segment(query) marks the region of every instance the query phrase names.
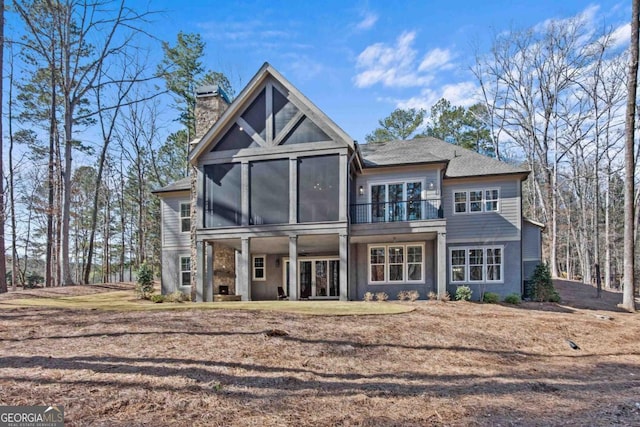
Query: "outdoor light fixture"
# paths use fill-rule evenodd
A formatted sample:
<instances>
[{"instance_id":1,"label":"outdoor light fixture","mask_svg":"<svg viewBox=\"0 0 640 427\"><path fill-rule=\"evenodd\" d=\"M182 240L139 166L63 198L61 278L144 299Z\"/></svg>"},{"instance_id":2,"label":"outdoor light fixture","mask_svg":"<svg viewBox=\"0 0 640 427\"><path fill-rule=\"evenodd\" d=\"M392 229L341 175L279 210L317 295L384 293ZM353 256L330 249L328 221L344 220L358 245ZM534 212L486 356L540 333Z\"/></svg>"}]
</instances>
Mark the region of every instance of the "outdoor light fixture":
<instances>
[{"instance_id":1,"label":"outdoor light fixture","mask_svg":"<svg viewBox=\"0 0 640 427\"><path fill-rule=\"evenodd\" d=\"M360 196L363 196L364 194L364 189L362 185L360 185L358 191Z\"/></svg>"},{"instance_id":2,"label":"outdoor light fixture","mask_svg":"<svg viewBox=\"0 0 640 427\"><path fill-rule=\"evenodd\" d=\"M429 182L429 190L433 190L435 186L433 181Z\"/></svg>"}]
</instances>

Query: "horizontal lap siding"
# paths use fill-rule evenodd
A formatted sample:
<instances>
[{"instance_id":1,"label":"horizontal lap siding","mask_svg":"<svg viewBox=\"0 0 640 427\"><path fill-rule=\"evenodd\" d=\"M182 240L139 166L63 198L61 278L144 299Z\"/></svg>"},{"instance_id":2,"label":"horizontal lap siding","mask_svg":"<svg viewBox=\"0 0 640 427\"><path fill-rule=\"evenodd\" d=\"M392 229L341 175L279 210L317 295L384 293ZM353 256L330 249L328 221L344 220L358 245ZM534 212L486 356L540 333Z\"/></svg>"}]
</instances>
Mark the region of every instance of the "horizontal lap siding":
<instances>
[{"instance_id":1,"label":"horizontal lap siding","mask_svg":"<svg viewBox=\"0 0 640 427\"><path fill-rule=\"evenodd\" d=\"M495 180L475 182L444 181L443 204L444 214L447 221L447 240L462 240L466 239L481 240L488 245L494 241L508 239L520 239L520 231L521 217L520 211L521 205L519 188L521 182L510 178L509 180ZM499 212L489 212L454 214L453 195L454 191L499 189Z\"/></svg>"},{"instance_id":2,"label":"horizontal lap siding","mask_svg":"<svg viewBox=\"0 0 640 427\"><path fill-rule=\"evenodd\" d=\"M539 227L529 223L525 222L523 224L523 238L522 236L523 244L523 260L527 260L532 261L541 259L541 238L540 234L541 232Z\"/></svg>"},{"instance_id":3,"label":"horizontal lap siding","mask_svg":"<svg viewBox=\"0 0 640 427\"><path fill-rule=\"evenodd\" d=\"M164 197L161 204L162 208L162 235L163 247L190 247L190 232L180 232L180 218L179 220L180 203L189 202L188 194L185 194L181 196Z\"/></svg>"}]
</instances>

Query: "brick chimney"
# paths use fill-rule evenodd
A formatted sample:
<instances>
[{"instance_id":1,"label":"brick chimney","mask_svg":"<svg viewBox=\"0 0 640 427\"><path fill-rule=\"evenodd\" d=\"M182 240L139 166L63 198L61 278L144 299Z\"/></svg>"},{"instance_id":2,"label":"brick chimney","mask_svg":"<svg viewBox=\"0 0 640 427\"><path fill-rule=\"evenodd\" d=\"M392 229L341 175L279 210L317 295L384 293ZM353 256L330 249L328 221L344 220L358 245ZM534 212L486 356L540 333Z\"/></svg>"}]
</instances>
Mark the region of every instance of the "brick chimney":
<instances>
[{"instance_id":1,"label":"brick chimney","mask_svg":"<svg viewBox=\"0 0 640 427\"><path fill-rule=\"evenodd\" d=\"M196 88L195 125L195 138L198 139L202 138L222 115L230 103L229 98L222 88L217 85L207 85Z\"/></svg>"}]
</instances>

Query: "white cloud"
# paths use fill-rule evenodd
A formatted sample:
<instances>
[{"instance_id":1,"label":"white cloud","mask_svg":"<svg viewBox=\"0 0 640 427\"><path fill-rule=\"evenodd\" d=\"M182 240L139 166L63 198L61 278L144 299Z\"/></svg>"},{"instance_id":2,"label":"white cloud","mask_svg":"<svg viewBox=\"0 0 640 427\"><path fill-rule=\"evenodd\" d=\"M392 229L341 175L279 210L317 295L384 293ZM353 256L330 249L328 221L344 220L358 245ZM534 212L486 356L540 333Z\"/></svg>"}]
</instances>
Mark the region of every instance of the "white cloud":
<instances>
[{"instance_id":1,"label":"white cloud","mask_svg":"<svg viewBox=\"0 0 640 427\"><path fill-rule=\"evenodd\" d=\"M479 88L476 82L470 81L465 81L457 83L447 84L437 89L426 88L422 90L419 96L412 97L408 99L396 101L397 107L405 109L410 108L420 108L428 110L440 99L444 98L450 101L451 105L467 107L471 106L479 101Z\"/></svg>"},{"instance_id":2,"label":"white cloud","mask_svg":"<svg viewBox=\"0 0 640 427\"><path fill-rule=\"evenodd\" d=\"M357 24L355 28L362 31L367 30L371 28L375 25L379 18L380 17L376 14L371 12L367 12L364 16L362 20Z\"/></svg>"},{"instance_id":3,"label":"white cloud","mask_svg":"<svg viewBox=\"0 0 640 427\"><path fill-rule=\"evenodd\" d=\"M630 23L625 23L618 27L612 32L610 41L612 49L617 49L621 47L626 47L630 41L631 37L631 28Z\"/></svg>"},{"instance_id":4,"label":"white cloud","mask_svg":"<svg viewBox=\"0 0 640 427\"><path fill-rule=\"evenodd\" d=\"M438 69L442 69L451 68L452 66L451 59L452 61L453 56L450 50L446 49L434 48L425 55L423 59L418 68L418 71L428 71Z\"/></svg>"},{"instance_id":5,"label":"white cloud","mask_svg":"<svg viewBox=\"0 0 640 427\"><path fill-rule=\"evenodd\" d=\"M369 46L357 57L356 68L363 70L354 78L356 86L362 88L372 86L379 83L387 87L411 87L427 85L433 77L424 73L420 73L416 66L416 60L417 52L412 46L416 36L416 32L404 32L397 39L395 44L377 43Z\"/></svg>"}]
</instances>

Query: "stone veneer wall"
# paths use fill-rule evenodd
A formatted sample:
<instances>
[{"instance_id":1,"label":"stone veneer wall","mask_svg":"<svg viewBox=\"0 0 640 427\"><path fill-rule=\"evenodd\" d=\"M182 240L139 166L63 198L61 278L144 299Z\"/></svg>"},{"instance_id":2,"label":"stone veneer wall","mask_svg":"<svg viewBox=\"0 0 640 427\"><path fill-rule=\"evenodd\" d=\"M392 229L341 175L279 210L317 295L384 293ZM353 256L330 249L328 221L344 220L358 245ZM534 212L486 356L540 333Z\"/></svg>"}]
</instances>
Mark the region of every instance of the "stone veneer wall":
<instances>
[{"instance_id":1,"label":"stone veneer wall","mask_svg":"<svg viewBox=\"0 0 640 427\"><path fill-rule=\"evenodd\" d=\"M196 99L195 117L196 121L196 138L202 138L222 115L228 106L227 102L220 96L211 94L213 95L198 95Z\"/></svg>"},{"instance_id":2,"label":"stone veneer wall","mask_svg":"<svg viewBox=\"0 0 640 427\"><path fill-rule=\"evenodd\" d=\"M213 294L219 294L219 286L221 285L229 287L229 295L235 295L235 278L236 274L235 263L235 250L227 246L218 243L214 243L213 251L214 255L213 270L214 268L213 289Z\"/></svg>"}]
</instances>

